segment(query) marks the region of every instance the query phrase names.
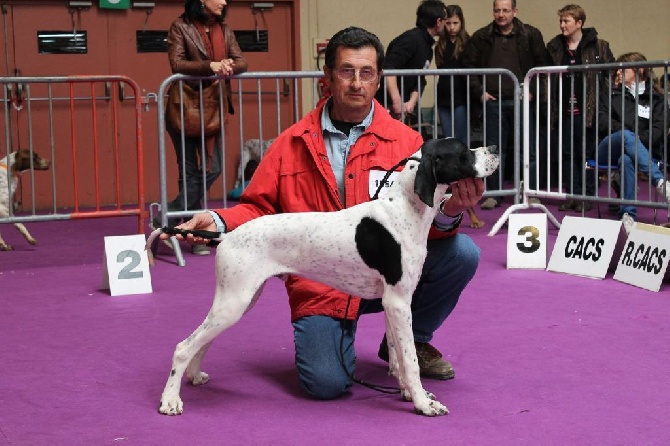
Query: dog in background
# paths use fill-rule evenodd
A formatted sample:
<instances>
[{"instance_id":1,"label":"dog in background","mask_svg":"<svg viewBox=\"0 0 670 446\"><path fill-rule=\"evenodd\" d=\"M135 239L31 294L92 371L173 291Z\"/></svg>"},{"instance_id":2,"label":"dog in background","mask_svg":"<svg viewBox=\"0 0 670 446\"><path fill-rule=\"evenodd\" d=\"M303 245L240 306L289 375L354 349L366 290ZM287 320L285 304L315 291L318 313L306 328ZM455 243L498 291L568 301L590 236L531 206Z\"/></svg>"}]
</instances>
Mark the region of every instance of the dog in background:
<instances>
[{"instance_id":1,"label":"dog in background","mask_svg":"<svg viewBox=\"0 0 670 446\"><path fill-rule=\"evenodd\" d=\"M249 181L250 177L244 170L250 161L260 162L261 158L267 150L274 140L274 139L265 140L257 139L250 139L245 141L241 149L240 160L235 187L243 188L243 176L245 181Z\"/></svg>"},{"instance_id":2,"label":"dog in background","mask_svg":"<svg viewBox=\"0 0 670 446\"><path fill-rule=\"evenodd\" d=\"M476 214L474 208L467 208L467 212L470 219L470 227L473 228L477 229L482 228L485 224L485 222L479 219Z\"/></svg>"},{"instance_id":3,"label":"dog in background","mask_svg":"<svg viewBox=\"0 0 670 446\"><path fill-rule=\"evenodd\" d=\"M206 384L210 377L201 370L201 363L210 344L219 334L239 320L255 303L266 280L274 276L285 278L287 274L295 274L330 285L350 294L369 299L381 296L386 316L386 335L389 342L389 364L391 374L398 379L403 397L414 404L416 412L427 416L444 415L449 410L422 387L411 325L411 299L419 277L426 254L426 239L433 220L450 183L464 178L487 177L498 167L499 160L495 146L470 150L457 139L428 140L415 155L407 160L407 164L387 193L378 199L335 212L311 212L278 214L259 217L215 239L221 243L216 254L216 291L213 303L205 321L186 339L177 345L173 358L170 375L162 394L159 411L168 415L180 415L183 409L180 391L183 374L194 385ZM162 230L153 231L147 242L147 250Z\"/></svg>"},{"instance_id":4,"label":"dog in background","mask_svg":"<svg viewBox=\"0 0 670 446\"><path fill-rule=\"evenodd\" d=\"M9 217L20 174L32 170L47 170L51 163L36 153L26 149L19 149L0 160L0 218L4 218ZM12 223L31 245L36 245L37 242L22 223ZM9 251L14 249L4 241L0 235L0 251Z\"/></svg>"}]
</instances>

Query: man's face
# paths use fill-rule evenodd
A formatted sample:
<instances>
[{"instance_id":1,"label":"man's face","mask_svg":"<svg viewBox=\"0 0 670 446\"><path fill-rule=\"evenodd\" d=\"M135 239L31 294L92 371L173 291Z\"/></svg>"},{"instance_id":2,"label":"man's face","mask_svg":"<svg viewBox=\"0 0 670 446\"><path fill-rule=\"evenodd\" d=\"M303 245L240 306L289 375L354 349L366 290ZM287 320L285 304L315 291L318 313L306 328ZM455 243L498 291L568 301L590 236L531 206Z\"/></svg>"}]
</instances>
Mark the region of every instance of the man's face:
<instances>
[{"instance_id":1,"label":"man's face","mask_svg":"<svg viewBox=\"0 0 670 446\"><path fill-rule=\"evenodd\" d=\"M582 28L582 20L577 21L572 17L567 15L560 17L559 24L561 32L564 37L569 37L573 35Z\"/></svg>"},{"instance_id":2,"label":"man's face","mask_svg":"<svg viewBox=\"0 0 670 446\"><path fill-rule=\"evenodd\" d=\"M359 122L366 116L370 109L372 100L380 85L380 73L377 69L377 53L373 47L365 47L357 49L339 47L337 51L335 69L323 68L328 80L333 102L333 106L331 110L331 118L351 122Z\"/></svg>"},{"instance_id":3,"label":"man's face","mask_svg":"<svg viewBox=\"0 0 670 446\"><path fill-rule=\"evenodd\" d=\"M517 9L512 7L512 0L496 0L494 3L494 20L498 27L504 30L511 28L513 21L517 14Z\"/></svg>"}]
</instances>

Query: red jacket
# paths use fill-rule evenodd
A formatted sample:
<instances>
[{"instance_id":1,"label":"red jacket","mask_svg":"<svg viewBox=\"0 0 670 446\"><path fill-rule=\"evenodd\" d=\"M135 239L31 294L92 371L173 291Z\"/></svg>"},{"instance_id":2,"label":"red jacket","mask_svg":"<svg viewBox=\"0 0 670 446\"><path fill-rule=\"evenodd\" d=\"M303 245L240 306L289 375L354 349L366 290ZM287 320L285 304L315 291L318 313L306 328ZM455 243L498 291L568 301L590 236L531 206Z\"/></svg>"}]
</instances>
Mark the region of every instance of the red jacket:
<instances>
[{"instance_id":1,"label":"red jacket","mask_svg":"<svg viewBox=\"0 0 670 446\"><path fill-rule=\"evenodd\" d=\"M374 116L371 124L350 149L345 168L345 203L340 202L337 185L325 147L320 121L323 104L281 134L268 149L243 194L238 205L230 208L217 210L229 231L252 219L263 215L286 212L323 211L336 211L370 200L368 180L371 170L389 170L400 160L415 153L423 142L420 134L393 117L376 101ZM292 320L309 315L325 315L337 318L356 319L361 299L355 298L348 303L348 295L316 282L292 275L286 282L291 309ZM456 231L440 232L432 228L430 238L452 236Z\"/></svg>"}]
</instances>

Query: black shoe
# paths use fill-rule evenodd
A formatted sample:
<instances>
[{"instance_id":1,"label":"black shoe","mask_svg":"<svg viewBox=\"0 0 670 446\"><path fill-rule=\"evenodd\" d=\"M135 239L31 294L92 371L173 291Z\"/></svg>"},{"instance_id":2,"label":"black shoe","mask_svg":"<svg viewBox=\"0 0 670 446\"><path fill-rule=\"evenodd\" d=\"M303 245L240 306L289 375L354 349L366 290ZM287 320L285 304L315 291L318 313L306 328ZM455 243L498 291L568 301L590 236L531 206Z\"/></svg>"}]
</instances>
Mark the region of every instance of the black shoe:
<instances>
[{"instance_id":1,"label":"black shoe","mask_svg":"<svg viewBox=\"0 0 670 446\"><path fill-rule=\"evenodd\" d=\"M575 208L577 204L574 200L569 200L559 206L559 211L566 211L575 210Z\"/></svg>"},{"instance_id":2,"label":"black shoe","mask_svg":"<svg viewBox=\"0 0 670 446\"><path fill-rule=\"evenodd\" d=\"M154 230L163 227L161 223L160 216L157 216L152 220L151 225ZM180 218L170 218L169 217L167 226L174 227L180 224L183 220Z\"/></svg>"},{"instance_id":3,"label":"black shoe","mask_svg":"<svg viewBox=\"0 0 670 446\"><path fill-rule=\"evenodd\" d=\"M591 210L593 205L589 202L577 202L574 207L574 211L579 213L583 212L587 212Z\"/></svg>"},{"instance_id":4,"label":"black shoe","mask_svg":"<svg viewBox=\"0 0 670 446\"><path fill-rule=\"evenodd\" d=\"M420 372L420 376L430 379L441 380L448 380L455 378L455 373L452 364L442 358L442 354L434 347L428 343L420 343L416 342L415 344ZM385 336L380 345L378 353L378 357L386 362L390 360Z\"/></svg>"}]
</instances>

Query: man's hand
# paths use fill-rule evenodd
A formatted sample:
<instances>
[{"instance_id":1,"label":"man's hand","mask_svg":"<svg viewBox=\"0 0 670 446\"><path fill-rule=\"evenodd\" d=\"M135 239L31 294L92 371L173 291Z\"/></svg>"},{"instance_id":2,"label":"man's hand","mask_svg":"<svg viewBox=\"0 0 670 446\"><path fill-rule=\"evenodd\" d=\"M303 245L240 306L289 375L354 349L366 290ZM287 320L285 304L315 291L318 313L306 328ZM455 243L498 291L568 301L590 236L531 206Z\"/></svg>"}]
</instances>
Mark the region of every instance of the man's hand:
<instances>
[{"instance_id":1,"label":"man's hand","mask_svg":"<svg viewBox=\"0 0 670 446\"><path fill-rule=\"evenodd\" d=\"M481 198L485 189L483 180L478 178L467 178L451 184L451 198L445 201L441 212L445 215L454 217L477 204Z\"/></svg>"},{"instance_id":2,"label":"man's hand","mask_svg":"<svg viewBox=\"0 0 670 446\"><path fill-rule=\"evenodd\" d=\"M177 228L191 230L203 230L215 232L217 231L216 223L209 212L202 212L193 215L191 219L177 226ZM194 244L207 244L210 240L199 237L194 237L191 233L185 238L181 235L174 235L180 240L185 240L189 243ZM168 239L170 235L163 233L160 236L161 239Z\"/></svg>"}]
</instances>

